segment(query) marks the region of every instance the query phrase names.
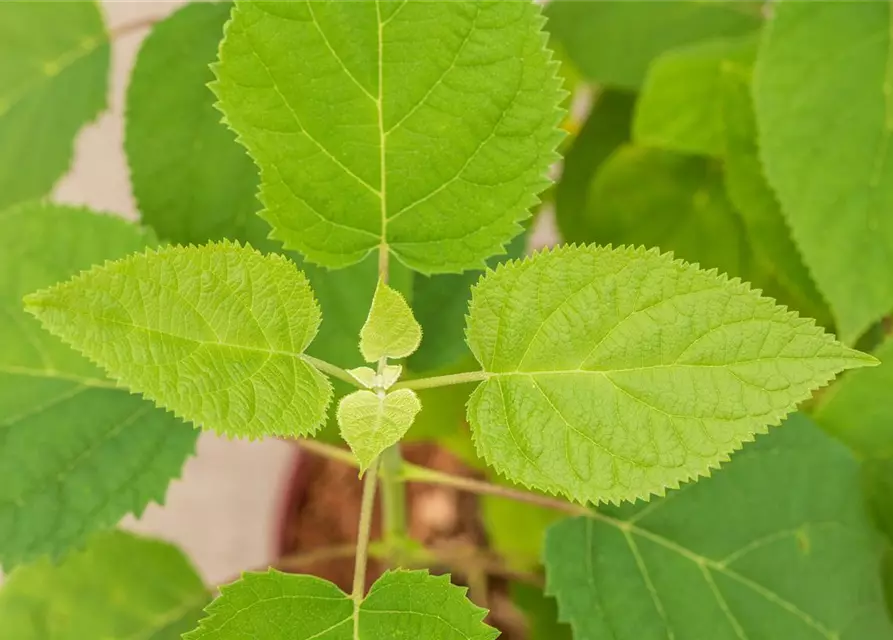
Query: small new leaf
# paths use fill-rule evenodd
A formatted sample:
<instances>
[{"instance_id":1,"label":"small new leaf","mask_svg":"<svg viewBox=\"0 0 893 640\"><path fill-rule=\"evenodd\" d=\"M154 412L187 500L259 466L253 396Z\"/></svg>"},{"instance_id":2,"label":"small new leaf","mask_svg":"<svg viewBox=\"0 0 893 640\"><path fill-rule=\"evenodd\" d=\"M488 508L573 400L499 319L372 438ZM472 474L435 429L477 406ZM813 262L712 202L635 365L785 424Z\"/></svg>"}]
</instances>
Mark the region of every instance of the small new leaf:
<instances>
[{"instance_id":1,"label":"small new leaf","mask_svg":"<svg viewBox=\"0 0 893 640\"><path fill-rule=\"evenodd\" d=\"M366 362L377 362L381 357L396 358L404 358L415 352L421 341L421 329L404 297L399 293L380 280L376 289L369 314L360 334L360 350Z\"/></svg>"},{"instance_id":2,"label":"small new leaf","mask_svg":"<svg viewBox=\"0 0 893 640\"><path fill-rule=\"evenodd\" d=\"M239 640L243 638L262 638L266 640L392 640L398 638L417 638L421 640L494 640L499 633L482 622L486 612L464 597L464 589L451 584L448 576L431 576L425 571L389 571L376 581L357 608L350 597L333 584L314 576L285 574L272 570L265 573L248 573L240 580L221 589L221 596L206 608L208 615L195 630L183 636L184 640Z\"/></svg>"},{"instance_id":3,"label":"small new leaf","mask_svg":"<svg viewBox=\"0 0 893 640\"><path fill-rule=\"evenodd\" d=\"M843 345L814 325L739 282L651 250L623 247L567 246L501 267L483 278L473 291L467 330L469 345L488 376L469 399L468 414L478 452L509 479L580 501L617 501L644 498L709 472L747 441L776 424L801 401L844 369L877 364L875 359Z\"/></svg>"},{"instance_id":4,"label":"small new leaf","mask_svg":"<svg viewBox=\"0 0 893 640\"><path fill-rule=\"evenodd\" d=\"M367 389L378 389L387 390L398 380L402 372L403 367L400 365L386 365L380 375L373 369L369 367L358 367L347 371L357 382Z\"/></svg>"},{"instance_id":5,"label":"small new leaf","mask_svg":"<svg viewBox=\"0 0 893 640\"><path fill-rule=\"evenodd\" d=\"M175 640L196 625L211 597L194 569L180 550L166 543L143 538L121 531L110 531L95 535L85 549L69 556L60 565L43 559L13 571L0 593L0 636L6 640L67 640L108 639Z\"/></svg>"},{"instance_id":6,"label":"small new leaf","mask_svg":"<svg viewBox=\"0 0 893 640\"><path fill-rule=\"evenodd\" d=\"M391 393L362 390L347 395L340 401L337 412L337 417L343 439L350 447L360 463L361 472L365 471L383 450L399 441L408 431L421 408L421 404L416 394L411 389L400 389Z\"/></svg>"},{"instance_id":7,"label":"small new leaf","mask_svg":"<svg viewBox=\"0 0 893 640\"><path fill-rule=\"evenodd\" d=\"M27 309L41 320L44 326L106 369L113 378L197 425L231 436L310 435L322 424L332 391L329 381L303 358L303 353L315 335L320 321L319 309L306 278L285 257L262 254L249 247L223 241L200 247L166 247L93 268L69 281L26 297Z\"/></svg>"}]
</instances>

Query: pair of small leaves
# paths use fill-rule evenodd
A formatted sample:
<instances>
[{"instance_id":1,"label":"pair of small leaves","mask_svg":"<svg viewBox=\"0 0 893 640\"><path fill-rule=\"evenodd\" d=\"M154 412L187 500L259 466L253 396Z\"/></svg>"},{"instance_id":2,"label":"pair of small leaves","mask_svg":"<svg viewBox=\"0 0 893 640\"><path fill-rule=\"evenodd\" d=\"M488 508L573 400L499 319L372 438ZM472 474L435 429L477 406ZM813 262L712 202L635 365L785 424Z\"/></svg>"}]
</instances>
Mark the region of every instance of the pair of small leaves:
<instances>
[{"instance_id":1,"label":"pair of small leaves","mask_svg":"<svg viewBox=\"0 0 893 640\"><path fill-rule=\"evenodd\" d=\"M156 242L152 234L123 220L77 208L26 203L0 213L0 565L7 569L46 554L55 558L82 544L93 531L113 525L128 513L140 514L149 502L162 502L170 479L178 477L185 459L194 452L197 431L114 384L100 370L47 332L22 309L21 297L40 287L45 287L104 260L119 258Z\"/></svg>"},{"instance_id":2,"label":"pair of small leaves","mask_svg":"<svg viewBox=\"0 0 893 640\"><path fill-rule=\"evenodd\" d=\"M494 640L499 633L482 622L486 611L475 606L464 595L465 590L450 584L448 576L430 576L426 571L389 571L378 579L362 601L355 601L332 583L310 575L288 575L273 570L266 573L246 573L241 580L222 588L220 597L207 608L208 615L196 630L183 636L184 640L227 640L231 638L262 638L266 640L389 640L397 638L417 638L427 640Z\"/></svg>"},{"instance_id":3,"label":"pair of small leaves","mask_svg":"<svg viewBox=\"0 0 893 640\"><path fill-rule=\"evenodd\" d=\"M468 342L486 377L469 399L468 414L478 452L500 472L517 482L582 501L617 501L645 497L707 473L741 445L777 422L842 369L876 364L873 358L841 345L808 320L786 311L741 283L646 249L568 246L499 267L474 287L467 328ZM250 249L227 243L200 248L167 248L99 267L27 300L49 329L85 351L124 382L192 421L233 435L310 434L322 420L329 397L328 382L301 357L318 323L318 310L304 278L281 258L260 255ZM373 391L353 408L374 415L391 435L401 431L418 407L415 401L373 402Z\"/></svg>"},{"instance_id":4,"label":"pair of small leaves","mask_svg":"<svg viewBox=\"0 0 893 640\"><path fill-rule=\"evenodd\" d=\"M212 597L189 562L179 550L169 544L136 536L122 531L111 531L94 535L84 549L70 555L59 564L43 559L13 571L0 593L0 638L7 640L80 640L107 639L180 640L182 634L194 628Z\"/></svg>"},{"instance_id":5,"label":"pair of small leaves","mask_svg":"<svg viewBox=\"0 0 893 640\"><path fill-rule=\"evenodd\" d=\"M740 453L708 482L688 485L662 499L618 507L606 507L588 517L566 520L550 528L545 550L548 592L557 598L562 619L573 626L575 640L599 640L608 637L620 640L741 640L749 637L770 640L866 640L892 637L893 629L885 605L878 568L882 546L861 501L852 499L860 489L859 463L838 443L824 435L799 414Z\"/></svg>"}]
</instances>

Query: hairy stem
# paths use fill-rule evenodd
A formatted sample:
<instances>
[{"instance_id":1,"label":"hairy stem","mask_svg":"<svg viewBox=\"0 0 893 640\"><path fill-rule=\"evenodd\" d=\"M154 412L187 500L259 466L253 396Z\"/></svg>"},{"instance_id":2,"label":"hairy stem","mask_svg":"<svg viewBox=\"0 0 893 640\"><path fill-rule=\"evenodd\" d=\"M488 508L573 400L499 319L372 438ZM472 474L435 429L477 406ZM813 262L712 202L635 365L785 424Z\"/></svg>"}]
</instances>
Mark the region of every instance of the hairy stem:
<instances>
[{"instance_id":1,"label":"hairy stem","mask_svg":"<svg viewBox=\"0 0 893 640\"><path fill-rule=\"evenodd\" d=\"M404 388L412 389L416 390L483 381L491 375L484 371L473 371L432 377L407 380L396 383L393 387L394 390Z\"/></svg>"},{"instance_id":2,"label":"hairy stem","mask_svg":"<svg viewBox=\"0 0 893 640\"><path fill-rule=\"evenodd\" d=\"M382 476L382 498L383 530L385 543L394 554L398 551L408 532L406 493L404 479L404 463L398 444L390 447L383 452L381 456L382 467L384 472Z\"/></svg>"},{"instance_id":3,"label":"hairy stem","mask_svg":"<svg viewBox=\"0 0 893 640\"><path fill-rule=\"evenodd\" d=\"M379 459L376 459L366 472L363 489L361 509L356 548L354 577L351 597L354 601L354 616L355 630L358 620L358 612L360 604L365 594L365 585L370 536L374 506L374 500L377 486Z\"/></svg>"},{"instance_id":4,"label":"hairy stem","mask_svg":"<svg viewBox=\"0 0 893 640\"><path fill-rule=\"evenodd\" d=\"M362 388L359 382L345 370L337 366L323 360L305 354L301 354L301 359L325 374L343 381L357 388Z\"/></svg>"}]
</instances>

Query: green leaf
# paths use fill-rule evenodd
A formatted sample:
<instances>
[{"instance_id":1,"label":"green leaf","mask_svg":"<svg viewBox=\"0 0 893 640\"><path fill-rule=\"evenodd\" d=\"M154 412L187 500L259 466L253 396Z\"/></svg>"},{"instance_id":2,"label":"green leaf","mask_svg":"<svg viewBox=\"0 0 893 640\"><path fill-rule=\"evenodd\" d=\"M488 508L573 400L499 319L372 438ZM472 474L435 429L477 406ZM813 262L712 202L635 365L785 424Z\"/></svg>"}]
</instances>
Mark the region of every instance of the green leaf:
<instances>
[{"instance_id":1,"label":"green leaf","mask_svg":"<svg viewBox=\"0 0 893 640\"><path fill-rule=\"evenodd\" d=\"M873 353L881 362L880 366L870 370L850 372L825 394L814 414L815 421L832 435L836 437L864 457L893 458L893 403L890 398L893 387L893 339L889 339Z\"/></svg>"},{"instance_id":2,"label":"green leaf","mask_svg":"<svg viewBox=\"0 0 893 640\"><path fill-rule=\"evenodd\" d=\"M41 320L46 328L82 351L127 386L195 424L231 436L310 435L323 423L332 392L330 382L302 356L319 326L320 312L307 280L287 259L276 255L265 256L247 246L224 242L198 247L166 247L95 267L68 281L26 297L27 309Z\"/></svg>"},{"instance_id":3,"label":"green leaf","mask_svg":"<svg viewBox=\"0 0 893 640\"><path fill-rule=\"evenodd\" d=\"M605 85L635 90L642 84L651 61L665 51L710 38L739 35L756 30L761 23L759 3L734 1L730 2L715 1L631 2L624 0L605 0L597 2L555 1L547 9L549 31L564 47L580 72L592 80Z\"/></svg>"},{"instance_id":4,"label":"green leaf","mask_svg":"<svg viewBox=\"0 0 893 640\"><path fill-rule=\"evenodd\" d=\"M805 418L796 416L787 425L735 455L731 463L708 481L689 485L663 499L611 509L560 523L550 530L546 543L547 592L557 597L562 619L572 623L575 640L598 640L609 637L619 640L739 640L746 638L797 640L858 640L893 637L893 628L885 609L879 571L880 545L861 502L852 498L859 487L859 466L846 450L814 428Z\"/></svg>"},{"instance_id":5,"label":"green leaf","mask_svg":"<svg viewBox=\"0 0 893 640\"><path fill-rule=\"evenodd\" d=\"M528 640L572 640L570 627L559 622L557 605L554 599L545 595L541 590L524 584L513 583L509 586L513 602L526 614L528 625Z\"/></svg>"},{"instance_id":6,"label":"green leaf","mask_svg":"<svg viewBox=\"0 0 893 640\"><path fill-rule=\"evenodd\" d=\"M471 357L464 335L464 322L472 287L483 275L481 271L467 271L461 274L438 274L430 276L417 275L413 280L413 294L412 305L414 314L422 328L422 333L430 338L421 342L418 350L409 357L406 365L416 373L429 373L434 370L456 364ZM522 232L509 243L506 256L491 257L487 262L488 267L495 268L500 262L521 257L525 252L528 234Z\"/></svg>"},{"instance_id":7,"label":"green leaf","mask_svg":"<svg viewBox=\"0 0 893 640\"><path fill-rule=\"evenodd\" d=\"M409 429L421 408L420 400L411 389L400 389L390 393L362 390L356 391L342 398L338 406L337 414L341 435L359 461L361 474L367 469L382 451L400 441Z\"/></svg>"},{"instance_id":8,"label":"green leaf","mask_svg":"<svg viewBox=\"0 0 893 640\"><path fill-rule=\"evenodd\" d=\"M597 170L619 146L629 141L633 110L636 99L635 94L622 91L604 90L597 96L588 118L565 156L561 178L555 189L555 201L556 221L565 241L577 241L585 238L589 231L586 219L590 183Z\"/></svg>"},{"instance_id":9,"label":"green leaf","mask_svg":"<svg viewBox=\"0 0 893 640\"><path fill-rule=\"evenodd\" d=\"M487 275L473 290L467 333L470 346L487 376L469 400L468 415L479 454L510 480L582 501L618 501L644 497L708 473L744 443L765 432L841 370L877 363L872 357L843 346L809 321L786 311L743 284L651 250L586 246L566 246L506 265Z\"/></svg>"},{"instance_id":10,"label":"green leaf","mask_svg":"<svg viewBox=\"0 0 893 640\"><path fill-rule=\"evenodd\" d=\"M99 369L46 332L21 308L24 294L71 276L99 261L117 258L156 242L152 234L119 218L95 214L83 209L45 204L22 204L0 213L0 564L6 569L46 554L58 558L71 548L81 545L93 531L112 526L128 513L140 514L149 502L162 502L170 480L179 476L184 461L194 450L197 431L107 380Z\"/></svg>"},{"instance_id":11,"label":"green leaf","mask_svg":"<svg viewBox=\"0 0 893 640\"><path fill-rule=\"evenodd\" d=\"M890 133L893 128L893 103L885 89L893 75L889 52L892 45L890 3L822 3L815 5L784 1L777 3L761 44L754 76L754 94L761 152L768 180L777 193L796 242L818 286L830 304L843 341L852 343L874 322L893 308L893 219L887 214L893 204Z\"/></svg>"},{"instance_id":12,"label":"green leaf","mask_svg":"<svg viewBox=\"0 0 893 640\"><path fill-rule=\"evenodd\" d=\"M751 95L752 70L750 61L723 61L723 73L719 87L724 143L724 175L726 191L730 200L739 212L750 239L753 252L762 273L758 283L767 294L808 316L813 317L823 326L831 326L832 322L829 311L803 262L799 252L793 241L776 196L766 181L759 155L756 124Z\"/></svg>"},{"instance_id":13,"label":"green leaf","mask_svg":"<svg viewBox=\"0 0 893 640\"><path fill-rule=\"evenodd\" d=\"M179 550L168 544L135 536L121 531L111 531L95 535L86 549L70 556L61 564L55 565L45 559L14 571L0 592L0 636L13 640L76 640L101 639L179 640L181 634L193 628L211 597L193 567Z\"/></svg>"},{"instance_id":14,"label":"green leaf","mask_svg":"<svg viewBox=\"0 0 893 640\"><path fill-rule=\"evenodd\" d=\"M386 390L392 386L400 377L403 367L399 365L385 365L380 376L376 370L369 367L359 367L347 371L352 377L364 387L368 389L379 388Z\"/></svg>"},{"instance_id":15,"label":"green leaf","mask_svg":"<svg viewBox=\"0 0 893 640\"><path fill-rule=\"evenodd\" d=\"M724 121L722 109L722 94L726 67L739 63L746 63L753 59L756 43L755 37L737 39L713 40L666 52L655 60L648 73L637 105L632 137L639 144L688 153L721 157L725 149Z\"/></svg>"},{"instance_id":16,"label":"green leaf","mask_svg":"<svg viewBox=\"0 0 893 640\"><path fill-rule=\"evenodd\" d=\"M602 165L590 186L585 219L579 221L581 231L584 226L589 232L577 234L572 240L617 245L626 244L656 247L707 268L717 268L720 272L751 280L753 258L741 217L726 197L721 164L712 159L639 146L626 145L621 147Z\"/></svg>"},{"instance_id":17,"label":"green leaf","mask_svg":"<svg viewBox=\"0 0 893 640\"><path fill-rule=\"evenodd\" d=\"M227 27L213 86L227 120L261 169L261 198L275 237L313 261L333 268L353 264L383 244L405 265L426 273L481 268L486 257L501 252L548 183L545 175L562 135L556 127L562 115L557 106L564 96L550 53L545 49L540 8L530 2L280 3L239 2Z\"/></svg>"},{"instance_id":18,"label":"green leaf","mask_svg":"<svg viewBox=\"0 0 893 640\"><path fill-rule=\"evenodd\" d=\"M1 2L0 7L0 155L0 210L14 203L46 195L70 166L74 140L79 130L105 109L110 55L108 37L97 2L44 3L40 2Z\"/></svg>"},{"instance_id":19,"label":"green leaf","mask_svg":"<svg viewBox=\"0 0 893 640\"><path fill-rule=\"evenodd\" d=\"M190 3L154 26L142 45L134 67L127 92L125 122L125 146L134 194L143 219L163 238L179 244L200 243L219 239L249 240L261 249L270 227L255 215L259 205L256 197L258 179L255 167L232 133L220 123L221 115L214 107L214 95L206 85L214 78L208 65L215 60L224 25L231 11L231 3Z\"/></svg>"},{"instance_id":20,"label":"green leaf","mask_svg":"<svg viewBox=\"0 0 893 640\"><path fill-rule=\"evenodd\" d=\"M379 279L368 316L360 332L360 350L366 362L376 362L382 358L403 358L415 352L421 341L422 336L421 329L404 297Z\"/></svg>"},{"instance_id":21,"label":"green leaf","mask_svg":"<svg viewBox=\"0 0 893 640\"><path fill-rule=\"evenodd\" d=\"M198 629L184 635L184 640L233 640L250 637L268 640L391 640L397 638L417 638L427 640L494 640L499 633L482 623L485 612L463 597L464 589L451 585L447 576L430 576L426 571L389 571L379 578L356 609L353 600L330 582L308 575L290 575L270 570L266 573L247 573L240 581L222 588L222 595L207 608L208 614Z\"/></svg>"}]
</instances>

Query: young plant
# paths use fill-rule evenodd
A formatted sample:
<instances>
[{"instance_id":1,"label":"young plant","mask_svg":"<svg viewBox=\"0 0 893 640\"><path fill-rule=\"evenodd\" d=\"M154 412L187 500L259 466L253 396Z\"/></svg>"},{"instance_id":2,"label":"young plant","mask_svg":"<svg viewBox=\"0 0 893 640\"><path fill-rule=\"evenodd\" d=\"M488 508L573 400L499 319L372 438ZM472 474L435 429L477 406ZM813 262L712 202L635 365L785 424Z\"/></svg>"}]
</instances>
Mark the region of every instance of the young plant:
<instances>
[{"instance_id":1,"label":"young plant","mask_svg":"<svg viewBox=\"0 0 893 640\"><path fill-rule=\"evenodd\" d=\"M802 24L834 38L837 49L870 35L889 5L775 5L768 26L759 6L724 3L556 3L547 8L553 42L567 58L561 72L548 44L542 7L527 1L242 2L189 5L154 27L143 46L128 89L125 145L143 225L39 201L69 162L73 134L99 110L110 39L92 3L0 5L1 69L16 83L0 110L0 135L47 116L57 100L78 97L67 119L36 144L53 162L31 172L32 148L3 146L27 175L0 174L0 184L15 185L0 219L0 434L0 563L12 576L0 595L0 638L226 639L482 640L499 636L462 588L417 567L440 559L408 538L405 485L410 481L438 484L504 501L482 505L493 545L536 589L516 592L537 637L589 639L893 638L881 578L881 542L861 499L859 462L800 413L787 417L842 371L880 364L851 345L893 308L884 281L865 283L839 255L826 263L827 225L840 234L886 229L886 133L866 164L853 161L847 179L804 189L804 168L828 115L802 124L805 99L788 108L798 85L825 92L790 42L809 42ZM364 485L351 593L319 577L268 570L247 573L213 597L177 549L108 528L162 497L195 443L190 425L232 438L299 437L307 448L356 467ZM506 252L516 254L567 129L575 132L561 75L599 86L589 118L573 141L553 200L566 244L498 262ZM862 403L882 408L887 368L850 374L814 415L864 455L876 453L873 426L850 421ZM473 480L406 463L400 445L424 424L443 445L478 454L492 481ZM871 461L872 507L889 526L884 460ZM893 253L885 234L859 248L872 275ZM366 590L367 559L373 554L391 567ZM438 423L443 406L464 408L472 439L463 442L454 410ZM382 495L383 539L369 541L377 491ZM828 143L864 157L834 129ZM842 343L799 310L841 329ZM42 28L49 37L29 42L24 35ZM618 39L635 49L620 56Z\"/></svg>"}]
</instances>

